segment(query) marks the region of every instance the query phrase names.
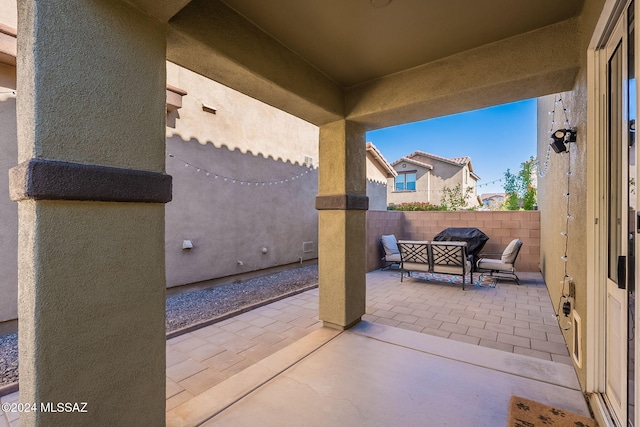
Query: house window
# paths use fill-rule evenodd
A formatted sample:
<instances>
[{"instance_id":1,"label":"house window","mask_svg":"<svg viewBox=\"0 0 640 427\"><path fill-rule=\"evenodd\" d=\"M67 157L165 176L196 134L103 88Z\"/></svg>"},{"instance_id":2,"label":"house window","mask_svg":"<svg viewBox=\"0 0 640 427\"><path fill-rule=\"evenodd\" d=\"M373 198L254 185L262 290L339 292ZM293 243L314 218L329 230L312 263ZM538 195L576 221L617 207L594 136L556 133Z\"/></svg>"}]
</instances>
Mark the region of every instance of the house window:
<instances>
[{"instance_id":1,"label":"house window","mask_svg":"<svg viewBox=\"0 0 640 427\"><path fill-rule=\"evenodd\" d=\"M413 172L399 173L395 180L395 191L416 191L416 171Z\"/></svg>"}]
</instances>

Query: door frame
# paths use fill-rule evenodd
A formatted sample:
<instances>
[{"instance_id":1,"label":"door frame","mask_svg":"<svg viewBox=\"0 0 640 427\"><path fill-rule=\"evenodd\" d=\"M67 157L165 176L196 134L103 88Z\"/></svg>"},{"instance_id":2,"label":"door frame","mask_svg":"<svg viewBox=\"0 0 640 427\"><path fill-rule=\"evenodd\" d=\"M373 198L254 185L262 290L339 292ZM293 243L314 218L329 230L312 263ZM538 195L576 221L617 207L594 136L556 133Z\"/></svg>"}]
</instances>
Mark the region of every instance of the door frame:
<instances>
[{"instance_id":1,"label":"door frame","mask_svg":"<svg viewBox=\"0 0 640 427\"><path fill-rule=\"evenodd\" d=\"M587 207L587 247L593 249L587 251L587 313L586 344L586 378L585 391L589 394L591 407L598 422L603 426L615 426L603 397L606 385L605 381L606 329L606 286L607 272L607 256L603 248L607 246L606 202L605 197L607 193L606 170L606 148L597 143L607 138L606 116L607 112L607 98L602 96L603 87L607 86L606 73L602 73L602 63L607 61L604 49L620 17L627 9L628 0L606 0L587 51L587 85L588 89L587 112ZM640 387L637 369L634 378L635 396L640 396ZM640 420L640 405L634 405L636 425ZM636 17L640 8L640 1L636 0L634 4L634 11ZM635 46L638 46L639 32L635 30ZM639 346L636 344L634 357L638 360ZM639 70L637 53L635 59L635 70ZM638 331L639 321L635 318L635 331ZM636 272L640 271L638 267L638 257L636 257ZM634 242L638 253L638 238ZM634 339L639 338L636 332Z\"/></svg>"}]
</instances>

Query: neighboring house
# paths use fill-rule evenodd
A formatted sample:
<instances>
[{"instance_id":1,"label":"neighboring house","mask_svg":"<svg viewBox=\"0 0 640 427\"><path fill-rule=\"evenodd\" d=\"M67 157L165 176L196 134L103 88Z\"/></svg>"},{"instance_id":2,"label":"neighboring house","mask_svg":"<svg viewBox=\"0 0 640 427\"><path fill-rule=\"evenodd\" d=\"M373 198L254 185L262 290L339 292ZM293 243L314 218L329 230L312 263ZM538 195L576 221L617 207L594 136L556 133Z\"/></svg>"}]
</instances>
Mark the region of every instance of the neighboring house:
<instances>
[{"instance_id":1,"label":"neighboring house","mask_svg":"<svg viewBox=\"0 0 640 427\"><path fill-rule=\"evenodd\" d=\"M472 189L467 198L467 207L475 207L479 205L476 193L476 184L480 177L474 172L470 157L446 158L421 151L417 151L391 163L398 175L393 179L389 179L387 198L389 204L397 204L413 202L425 202L434 205L440 205L442 201L443 189L448 188L453 189L456 185L460 185L463 192L468 188Z\"/></svg>"},{"instance_id":2,"label":"neighboring house","mask_svg":"<svg viewBox=\"0 0 640 427\"><path fill-rule=\"evenodd\" d=\"M397 176L397 173L372 142L367 142L366 147L366 165L367 187L367 195L369 199L369 210L387 210L387 185L388 180Z\"/></svg>"},{"instance_id":3,"label":"neighboring house","mask_svg":"<svg viewBox=\"0 0 640 427\"><path fill-rule=\"evenodd\" d=\"M480 197L483 207L488 210L495 210L500 209L504 201L505 197L505 193L482 193Z\"/></svg>"}]
</instances>

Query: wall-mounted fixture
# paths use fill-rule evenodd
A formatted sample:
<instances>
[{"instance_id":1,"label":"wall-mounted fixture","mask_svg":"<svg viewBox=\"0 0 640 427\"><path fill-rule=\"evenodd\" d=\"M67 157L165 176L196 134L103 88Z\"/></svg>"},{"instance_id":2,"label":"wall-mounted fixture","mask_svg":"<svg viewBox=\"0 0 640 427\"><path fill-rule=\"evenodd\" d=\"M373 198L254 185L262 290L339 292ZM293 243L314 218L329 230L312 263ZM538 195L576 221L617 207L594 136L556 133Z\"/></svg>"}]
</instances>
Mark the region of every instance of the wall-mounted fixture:
<instances>
[{"instance_id":1,"label":"wall-mounted fixture","mask_svg":"<svg viewBox=\"0 0 640 427\"><path fill-rule=\"evenodd\" d=\"M189 250L193 248L193 244L191 240L183 240L182 247L183 250Z\"/></svg>"},{"instance_id":2,"label":"wall-mounted fixture","mask_svg":"<svg viewBox=\"0 0 640 427\"><path fill-rule=\"evenodd\" d=\"M575 143L576 141L577 132L576 128L572 128L568 129L561 129L557 130L551 134L550 145L556 153L561 153L570 151L566 145L568 143Z\"/></svg>"},{"instance_id":3,"label":"wall-mounted fixture","mask_svg":"<svg viewBox=\"0 0 640 427\"><path fill-rule=\"evenodd\" d=\"M237 263L238 266L243 266L244 264L244 262L240 260L238 260Z\"/></svg>"},{"instance_id":4,"label":"wall-mounted fixture","mask_svg":"<svg viewBox=\"0 0 640 427\"><path fill-rule=\"evenodd\" d=\"M217 109L205 103L202 103L202 110L205 112L213 114L216 114L217 110Z\"/></svg>"},{"instance_id":5,"label":"wall-mounted fixture","mask_svg":"<svg viewBox=\"0 0 640 427\"><path fill-rule=\"evenodd\" d=\"M263 254L267 254L268 253L268 249L267 247L263 247L261 251Z\"/></svg>"},{"instance_id":6,"label":"wall-mounted fixture","mask_svg":"<svg viewBox=\"0 0 640 427\"><path fill-rule=\"evenodd\" d=\"M167 112L171 112L176 110L182 108L182 97L188 94L186 93L188 92L168 84L166 86L166 108Z\"/></svg>"},{"instance_id":7,"label":"wall-mounted fixture","mask_svg":"<svg viewBox=\"0 0 640 427\"><path fill-rule=\"evenodd\" d=\"M303 253L309 253L314 251L314 242L312 241L306 241L308 242L303 242Z\"/></svg>"}]
</instances>

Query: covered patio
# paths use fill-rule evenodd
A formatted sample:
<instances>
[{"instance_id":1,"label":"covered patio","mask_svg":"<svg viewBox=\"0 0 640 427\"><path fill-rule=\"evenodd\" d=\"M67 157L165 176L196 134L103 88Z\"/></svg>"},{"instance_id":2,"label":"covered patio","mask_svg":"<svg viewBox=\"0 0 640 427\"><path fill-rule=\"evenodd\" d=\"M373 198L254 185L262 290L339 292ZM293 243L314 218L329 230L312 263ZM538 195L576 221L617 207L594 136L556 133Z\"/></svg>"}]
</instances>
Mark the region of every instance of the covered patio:
<instances>
[{"instance_id":1,"label":"covered patio","mask_svg":"<svg viewBox=\"0 0 640 427\"><path fill-rule=\"evenodd\" d=\"M317 317L317 289L260 308L220 323L168 341L167 424L171 426L211 425L301 425L426 425L460 425L494 426L506 424L510 396L517 395L588 416L589 411L581 392L545 286L539 273L521 273L522 285L500 280L495 288L469 287L464 292L458 284L410 279L400 283L398 270L377 270L367 274L367 313L359 325L343 333L322 327ZM224 351L204 360L201 355L216 346ZM211 386L196 393L194 384L203 385L209 377ZM178 370L188 377L176 382L171 379ZM184 372L187 366L200 372Z\"/></svg>"},{"instance_id":2,"label":"covered patio","mask_svg":"<svg viewBox=\"0 0 640 427\"><path fill-rule=\"evenodd\" d=\"M509 300L505 294L503 305L470 300L469 308L489 309L470 318L450 314L457 309L442 304L427 325L417 324L425 307L375 307L367 313L365 131L564 91L573 91L574 126L587 129L586 51L604 2L573 0L528 3L465 2L464 5L399 1L325 2L278 2L189 0L151 2L146 0L84 2L19 1L17 65L23 68L17 77L18 166L12 170L11 197L19 203L19 305L21 398L25 402L91 401L93 410L88 414L23 413L23 425L175 425L223 402L223 408L244 396L263 425L295 421L294 416L268 402L275 400L316 420L324 413L349 423L354 413L375 418L381 398L354 402L357 410L342 406L348 399L387 389L383 396L409 392L396 402L395 413L413 417L407 425L440 410L455 424L467 413L495 426L510 393L532 390L528 397L561 405L568 389L582 398L573 369L565 361L544 360L514 353L525 349L556 353L533 347L535 337L517 336L521 330L535 331L533 323L553 327L544 321L551 313L526 298ZM308 336L314 343L294 342L274 358L293 353L283 364L268 357L172 409L166 417L164 204L171 200L171 178L165 172L166 59L316 125L319 131L318 210L319 313L323 327ZM543 205L542 267L554 301L560 300L556 278L564 266L552 236L558 236L560 223L550 216L564 197L549 190ZM588 254L583 251L567 263L575 274L576 296L573 308L587 318ZM599 171L581 150L573 182L586 184ZM298 385L334 380L321 399L314 392L310 407L299 399L305 399ZM582 388L587 393L600 392L596 369L577 368ZM574 227L585 227L586 190L577 191ZM478 340L476 345L421 333L438 330L449 338L467 337L469 331L485 334L463 339ZM572 233L571 249L588 247L583 234ZM441 405L443 384L456 407ZM484 343L512 346L512 352L485 348ZM431 373L446 372L445 381L427 381ZM539 310L542 323L524 318ZM529 327L509 325L504 320L529 322ZM550 171L550 179L566 173L559 167ZM513 334L488 328L492 325L513 329ZM254 388L267 383L268 394ZM492 388L490 378L503 378ZM374 323L360 320L375 315Z\"/></svg>"},{"instance_id":3,"label":"covered patio","mask_svg":"<svg viewBox=\"0 0 640 427\"><path fill-rule=\"evenodd\" d=\"M367 308L363 323L345 335L323 328L318 318L318 289L299 294L167 341L166 407L169 425L194 425L225 407L218 402L234 404L210 421L211 425L228 423L229 411L242 417L245 400L237 400L241 395L250 400L267 389L271 397L271 383L276 387L288 374L287 369L311 355L324 365L328 353L332 362L320 369L334 369L337 360L345 360L346 365L336 369L347 369L349 358L357 357L358 373L376 384L363 386L361 390L371 390L380 398L388 399L384 410L406 411L409 399L404 403L399 396L410 392L395 389L409 387L431 418L439 416L452 425L465 425L467 419L489 426L505 422L510 394L516 394L588 415L558 323L545 285L539 273L521 273L521 286L509 280L498 281L495 288L472 286L463 291L460 285L443 281L412 279L399 280L399 270L375 270L367 274ZM354 414L346 410L341 414L318 414L317 425L332 423L351 425ZM353 386L351 380L334 382L332 386L348 394ZM6 419L0 418L0 427L14 426L18 419L17 414L7 414ZM445 418L455 413L459 402L465 402L466 411L461 419ZM373 416L366 397L361 396L359 405ZM18 401L19 392L0 398L2 402ZM419 418L407 418L402 425L422 425ZM286 417L278 416L265 424L280 425ZM416 382L412 373L427 376L423 384ZM265 377L264 365L279 368ZM433 383L436 374L447 384ZM312 403L312 399L295 410ZM541 372L554 375L541 377ZM453 406L443 405L443 399Z\"/></svg>"}]
</instances>

